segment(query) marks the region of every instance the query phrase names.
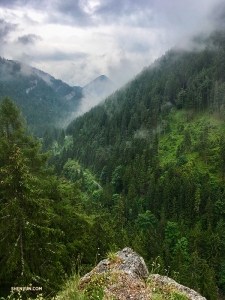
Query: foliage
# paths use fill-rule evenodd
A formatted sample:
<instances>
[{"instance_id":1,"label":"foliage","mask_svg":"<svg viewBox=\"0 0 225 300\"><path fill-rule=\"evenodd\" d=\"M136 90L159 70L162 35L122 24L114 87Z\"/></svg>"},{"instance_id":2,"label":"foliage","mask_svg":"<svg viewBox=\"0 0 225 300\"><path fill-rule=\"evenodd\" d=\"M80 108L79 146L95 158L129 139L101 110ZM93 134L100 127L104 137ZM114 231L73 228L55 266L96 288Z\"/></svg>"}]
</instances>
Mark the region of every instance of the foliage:
<instances>
[{"instance_id":1,"label":"foliage","mask_svg":"<svg viewBox=\"0 0 225 300\"><path fill-rule=\"evenodd\" d=\"M73 121L66 130L66 134L72 136L74 142L65 153L55 158L55 162L68 158L79 162L82 167L91 170L103 188L102 192L94 192L93 197L100 206L101 210L110 212L111 218L114 222L113 231L117 237L122 236L123 240L117 239L117 245L130 245L139 251L149 263L157 256L161 257L163 266L170 266L178 276L181 283L197 289L210 299L216 299L216 287L223 288L224 238L224 167L224 75L222 71L224 64L222 58L224 54L223 32L213 32L206 41L207 47L201 51L184 51L173 49L168 52L151 66L146 68L122 89L116 92L99 105ZM207 272L208 276L203 276L203 268ZM63 168L58 167L58 173L62 172ZM189 279L192 271L194 280ZM168 275L172 275L172 271L167 271Z\"/></svg>"},{"instance_id":2,"label":"foliage","mask_svg":"<svg viewBox=\"0 0 225 300\"><path fill-rule=\"evenodd\" d=\"M104 287L107 283L108 279L106 275L103 274L103 275L96 274L96 276L93 276L88 283L84 289L84 293L87 298L87 299L98 300L98 299L102 300L104 295Z\"/></svg>"},{"instance_id":3,"label":"foliage","mask_svg":"<svg viewBox=\"0 0 225 300\"><path fill-rule=\"evenodd\" d=\"M70 169L78 164L69 161L65 169L65 177L58 179L52 174L52 170L45 168L49 154L40 154L40 143L27 134L19 111L10 99L6 97L0 102L0 224L1 228L0 235L1 242L0 247L0 275L3 286L27 286L31 283L44 287L45 294L57 292L63 279L77 269L77 258L82 256L82 271L86 273L88 268L95 263L96 248L100 248L103 256L114 240L114 236L109 224L111 220L107 221L106 213L96 214L96 205L86 199L95 192L100 196L99 192L100 187L88 170L84 172L81 168L82 178L72 178L74 172ZM84 211L85 207L89 207L89 215Z\"/></svg>"},{"instance_id":4,"label":"foliage","mask_svg":"<svg viewBox=\"0 0 225 300\"><path fill-rule=\"evenodd\" d=\"M176 287L171 284L159 284L155 282L148 278L147 283L151 288L152 290L152 294L151 299L158 300L164 299L171 300L187 300L188 298L185 294L179 291Z\"/></svg>"},{"instance_id":5,"label":"foliage","mask_svg":"<svg viewBox=\"0 0 225 300\"><path fill-rule=\"evenodd\" d=\"M224 200L225 194L224 177L225 171L224 98L225 84L224 67L224 32L214 32L206 41L208 46L202 51L181 51L173 48L151 66L146 68L122 89L117 91L102 103L76 119L67 127L66 131L54 130L43 137L44 150L52 148L53 152L49 164L54 167L57 177L50 176L44 167L46 156L38 153L38 143L26 136L19 123L14 122L17 117L10 120L10 127L2 127L1 133L5 134L0 142L1 186L1 217L14 216L19 223L11 221L15 235L7 236L8 227L3 227L2 238L7 237L9 242L6 246L19 250L8 263L12 266L11 272L20 265L19 247L15 248L17 238L21 236L18 224L22 224L27 237L27 254L32 249L34 237L41 235L38 230L24 226L31 223L28 212L32 213L40 231L45 232L39 243L44 243L48 238L45 228L52 229L51 236L58 250L52 264L64 273L70 274L78 256L82 254L82 264L85 269L102 257L113 247L120 248L127 246L132 247L143 256L150 268L156 257L160 267L160 271L169 276L177 276L179 282L197 290L210 300L218 299L217 292L218 288L225 292L224 276L225 246L225 209ZM44 202L43 219L39 214ZM9 143L11 137L15 140L14 144ZM14 184L15 189L11 189L8 184ZM5 120L9 120L9 115L5 114ZM59 232L57 239L53 232ZM1 259L4 253L1 246ZM38 208L34 212L31 207Z\"/></svg>"},{"instance_id":6,"label":"foliage","mask_svg":"<svg viewBox=\"0 0 225 300\"><path fill-rule=\"evenodd\" d=\"M77 300L84 300L86 299L84 293L78 289L79 280L79 276L78 275L74 275L70 277L72 278L67 279L62 289L63 290L59 292L55 298L54 296L54 300L62 300L66 299Z\"/></svg>"},{"instance_id":7,"label":"foliage","mask_svg":"<svg viewBox=\"0 0 225 300\"><path fill-rule=\"evenodd\" d=\"M44 133L57 124L65 125L65 119L70 117L71 113L77 111L81 100L83 96L81 87L71 87L60 80L57 80L53 77L36 69L24 65L16 61L8 60L0 57L0 99L6 96L6 95L13 99L24 115L28 124L35 135L41 137Z\"/></svg>"},{"instance_id":8,"label":"foliage","mask_svg":"<svg viewBox=\"0 0 225 300\"><path fill-rule=\"evenodd\" d=\"M22 121L19 116L19 112L9 98L5 97L0 104L0 131L1 171L0 178L1 182L0 199L0 216L1 228L0 237L1 241L0 252L1 278L6 278L14 280L18 283L27 284L35 281L46 285L46 279L56 282L53 275L57 272L60 278L61 269L60 264L52 265L52 260L58 261L61 246L58 240L57 235L58 231L52 227L52 220L55 217L48 198L46 196L46 184L49 177L49 172L45 169L45 165L47 157L45 154L39 154L40 146L38 142L34 141L32 137L26 136Z\"/></svg>"}]
</instances>

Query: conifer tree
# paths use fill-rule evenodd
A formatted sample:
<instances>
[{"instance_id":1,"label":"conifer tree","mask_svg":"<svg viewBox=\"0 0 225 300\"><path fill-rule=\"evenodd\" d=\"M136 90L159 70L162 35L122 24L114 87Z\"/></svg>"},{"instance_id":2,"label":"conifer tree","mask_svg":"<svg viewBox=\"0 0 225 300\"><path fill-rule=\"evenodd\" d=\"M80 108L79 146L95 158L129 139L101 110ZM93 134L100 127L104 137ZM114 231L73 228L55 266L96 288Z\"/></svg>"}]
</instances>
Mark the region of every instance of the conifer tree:
<instances>
[{"instance_id":1,"label":"conifer tree","mask_svg":"<svg viewBox=\"0 0 225 300\"><path fill-rule=\"evenodd\" d=\"M0 102L0 242L0 278L15 283L27 284L32 283L39 282L42 286L46 284L46 278L51 279L52 284L57 264L59 249L59 244L56 243L56 232L51 226L52 219L54 219L54 214L50 205L50 201L46 196L46 192L49 174L45 167L47 156L46 154L39 154L40 144L31 137L25 134L25 127L19 111L10 99L6 97Z\"/></svg>"}]
</instances>

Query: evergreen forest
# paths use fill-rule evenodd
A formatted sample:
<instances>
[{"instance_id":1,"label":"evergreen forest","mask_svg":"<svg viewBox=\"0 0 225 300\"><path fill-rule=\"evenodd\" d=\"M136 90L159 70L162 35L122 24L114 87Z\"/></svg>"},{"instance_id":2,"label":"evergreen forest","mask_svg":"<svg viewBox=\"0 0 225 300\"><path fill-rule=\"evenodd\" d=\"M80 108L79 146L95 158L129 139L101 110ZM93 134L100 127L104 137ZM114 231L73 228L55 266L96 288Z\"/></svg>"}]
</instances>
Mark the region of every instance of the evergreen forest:
<instances>
[{"instance_id":1,"label":"evergreen forest","mask_svg":"<svg viewBox=\"0 0 225 300\"><path fill-rule=\"evenodd\" d=\"M36 137L41 137L47 128L57 126L60 124L67 123L67 119L71 121L71 114L76 115L79 109L83 96L81 87L76 86L72 87L60 80L58 80L48 74L17 61L9 60L0 57L0 98L7 96L11 98L20 109L23 114L26 118L26 122L29 126L29 128Z\"/></svg>"},{"instance_id":2,"label":"evergreen forest","mask_svg":"<svg viewBox=\"0 0 225 300\"><path fill-rule=\"evenodd\" d=\"M208 38L195 38L195 48L191 50L172 49L139 74L125 86L108 97L105 101L70 123L67 128L50 128L39 140L29 134L19 110L10 98L4 96L0 105L0 281L6 289L16 285L29 285L42 286L46 297L53 297L66 279L76 272L86 273L110 251L116 251L128 245L145 259L150 272L168 276L200 293L209 300L223 299L225 292L225 71L225 31L215 31Z\"/></svg>"}]
</instances>

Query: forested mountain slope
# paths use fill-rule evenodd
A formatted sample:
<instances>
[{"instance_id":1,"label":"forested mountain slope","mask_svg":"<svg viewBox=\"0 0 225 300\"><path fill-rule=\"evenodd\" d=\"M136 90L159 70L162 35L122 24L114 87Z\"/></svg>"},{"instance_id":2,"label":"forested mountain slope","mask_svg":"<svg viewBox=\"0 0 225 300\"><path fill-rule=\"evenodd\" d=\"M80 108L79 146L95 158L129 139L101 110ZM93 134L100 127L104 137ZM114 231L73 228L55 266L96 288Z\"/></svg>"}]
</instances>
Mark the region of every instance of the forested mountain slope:
<instances>
[{"instance_id":1,"label":"forested mountain slope","mask_svg":"<svg viewBox=\"0 0 225 300\"><path fill-rule=\"evenodd\" d=\"M116 92L111 96L106 99L105 103L94 108L84 115L74 120L68 127L66 133L74 136L74 148L73 155L100 175L105 166L105 162L113 168L115 164L110 162L115 155L117 162L124 163L123 154L128 160L128 157L137 154L136 147L140 148L141 153L145 148L140 145L142 143L150 145L150 151L155 150L154 144L158 142L158 138L170 130L169 125L170 113L183 109L186 111L186 121L190 121L197 113L200 113L207 109L210 114L216 113L219 119L223 121L225 110L224 104L225 76L224 70L225 64L224 54L225 52L225 40L224 33L216 32L209 38L207 47L202 51L184 51L173 49L149 67L144 69L138 76L124 88ZM111 178L111 173L108 169L109 178Z\"/></svg>"},{"instance_id":2,"label":"forested mountain slope","mask_svg":"<svg viewBox=\"0 0 225 300\"><path fill-rule=\"evenodd\" d=\"M51 295L57 291L65 278L78 269L83 272L91 269L110 250L116 250L128 246L144 257L150 272L168 276L185 285L199 292L209 300L215 300L225 293L225 166L225 73L225 32L215 32L204 42L208 45L203 50L183 51L175 49L171 50L152 65L144 70L129 84L106 99L106 101L75 120L68 127L65 133L62 129L52 148L53 155L48 162L55 168L57 175L52 174L52 169L46 170L48 154L40 154L40 144L27 134L19 113L10 99L4 98L0 104L0 220L1 224L0 269L1 284L9 290L11 286L28 286L30 283L43 286L46 294ZM94 176L86 168L90 169Z\"/></svg>"},{"instance_id":3,"label":"forested mountain slope","mask_svg":"<svg viewBox=\"0 0 225 300\"><path fill-rule=\"evenodd\" d=\"M151 264L153 258L157 257L158 267L157 271L175 277L183 284L200 291L208 299L218 299L217 287L225 291L225 223L224 219L225 209L225 187L224 183L225 165L225 72L225 33L217 31L210 35L203 50L195 50L189 51L172 49L152 65L144 70L129 84L106 99L105 103L92 109L87 113L73 121L68 127L66 133L73 136L73 143L64 147L61 155L54 156L54 164L59 175L68 157L77 160L94 172L104 189L92 198L98 207L110 212L114 223L114 230L118 235L117 246L121 247L128 243Z\"/></svg>"},{"instance_id":4,"label":"forested mountain slope","mask_svg":"<svg viewBox=\"0 0 225 300\"><path fill-rule=\"evenodd\" d=\"M77 112L83 96L81 87L71 87L67 84L41 71L16 61L8 60L0 57L0 98L7 96L11 97L19 108L21 109L22 113L31 129L36 135L41 136L46 129L47 128L54 125L56 126L62 125L66 118L68 118L71 112Z\"/></svg>"}]
</instances>

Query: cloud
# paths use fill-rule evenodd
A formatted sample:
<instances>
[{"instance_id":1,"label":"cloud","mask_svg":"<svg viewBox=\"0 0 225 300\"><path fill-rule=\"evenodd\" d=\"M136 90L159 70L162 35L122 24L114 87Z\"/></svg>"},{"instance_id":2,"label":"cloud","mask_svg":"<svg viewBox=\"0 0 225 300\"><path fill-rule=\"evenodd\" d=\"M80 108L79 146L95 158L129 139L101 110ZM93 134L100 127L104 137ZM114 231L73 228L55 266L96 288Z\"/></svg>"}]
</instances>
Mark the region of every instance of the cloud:
<instances>
[{"instance_id":1,"label":"cloud","mask_svg":"<svg viewBox=\"0 0 225 300\"><path fill-rule=\"evenodd\" d=\"M222 3L219 3L213 8L212 13L210 16L217 29L224 29L225 27L225 4L224 2L220 2Z\"/></svg>"},{"instance_id":2,"label":"cloud","mask_svg":"<svg viewBox=\"0 0 225 300\"><path fill-rule=\"evenodd\" d=\"M24 45L30 44L34 44L36 41L41 40L41 37L37 35L33 34L26 34L28 35L24 35L20 37L18 37L18 43L20 43Z\"/></svg>"},{"instance_id":3,"label":"cloud","mask_svg":"<svg viewBox=\"0 0 225 300\"><path fill-rule=\"evenodd\" d=\"M30 65L34 66L39 69L43 70L57 78L62 79L62 76L55 71L60 70L61 73L62 68L65 68L65 74L68 73L67 68L69 68L65 66L69 65L67 64L71 65L71 60L78 61L83 61L84 58L88 55L84 53L74 52L68 53L70 52L56 51L49 52L41 51L37 51L34 49L30 49L29 53L22 52L22 53L16 56L17 60ZM65 82L65 77L71 78L63 74L64 80ZM55 67L53 67L54 65L55 63Z\"/></svg>"},{"instance_id":4,"label":"cloud","mask_svg":"<svg viewBox=\"0 0 225 300\"><path fill-rule=\"evenodd\" d=\"M16 29L17 25L12 23L7 22L2 19L0 19L0 40L5 40L5 39L11 31L14 31Z\"/></svg>"},{"instance_id":5,"label":"cloud","mask_svg":"<svg viewBox=\"0 0 225 300\"><path fill-rule=\"evenodd\" d=\"M189 38L200 32L208 32L224 24L225 14L224 0L188 0L184 1L176 0L167 1L162 0L49 0L0 0L0 35L1 45L0 54L7 58L21 60L31 64L35 67L65 81L70 84L83 86L99 75L104 74L117 84L122 85L172 47L176 45L185 48L190 46Z\"/></svg>"},{"instance_id":6,"label":"cloud","mask_svg":"<svg viewBox=\"0 0 225 300\"><path fill-rule=\"evenodd\" d=\"M105 15L105 14L109 15L120 16L124 16L124 14L128 14L129 15L141 10L149 10L151 6L146 0L141 0L137 1L127 0L122 1L118 0L112 0L104 1L102 0L96 10L96 13L100 15Z\"/></svg>"},{"instance_id":7,"label":"cloud","mask_svg":"<svg viewBox=\"0 0 225 300\"><path fill-rule=\"evenodd\" d=\"M55 50L57 51L49 52L38 53L34 56L34 60L39 61L50 61L61 62L66 61L77 60L81 58L83 59L87 57L87 54L82 52L64 52L59 50Z\"/></svg>"},{"instance_id":8,"label":"cloud","mask_svg":"<svg viewBox=\"0 0 225 300\"><path fill-rule=\"evenodd\" d=\"M102 24L115 24L116 21L119 24L132 24L135 26L141 26L145 27L152 23L153 16L149 3L145 0L139 0L138 2L131 0L122 0L124 1L116 0L81 0L77 1L71 0L53 0L49 1L41 0L1 0L0 7L11 8L16 8L20 7L29 8L34 8L38 11L44 11L48 13L45 19L45 23L62 24L68 24L81 27L97 27Z\"/></svg>"},{"instance_id":9,"label":"cloud","mask_svg":"<svg viewBox=\"0 0 225 300\"><path fill-rule=\"evenodd\" d=\"M141 0L137 1L131 0L75 0L48 0L0 0L0 7L13 8L24 7L25 9L30 8L47 13L45 20L46 23L69 24L82 27L84 26L95 27L105 24L109 24L126 25L140 27L146 27L151 28L168 25L169 27L174 26L179 26L178 30L184 26L188 28L202 19L200 18L205 16L205 12L218 3L223 3L223 1L203 0L198 1L190 0L185 1L175 0L168 1L162 0Z\"/></svg>"},{"instance_id":10,"label":"cloud","mask_svg":"<svg viewBox=\"0 0 225 300\"><path fill-rule=\"evenodd\" d=\"M101 1L95 12L97 20L104 24L117 22L119 24L129 24L133 26L145 27L151 25L154 18L153 11L150 4L145 0L134 1L130 0L119 1L121 0L110 0L108 1Z\"/></svg>"},{"instance_id":11,"label":"cloud","mask_svg":"<svg viewBox=\"0 0 225 300\"><path fill-rule=\"evenodd\" d=\"M7 9L12 9L16 10L21 8L24 10L24 14L29 18L26 12L30 10L34 10L44 15L44 22L47 24L68 24L80 27L86 26L90 26L95 25L92 19L92 14L88 8L93 0L33 0L0 0L0 8Z\"/></svg>"},{"instance_id":12,"label":"cloud","mask_svg":"<svg viewBox=\"0 0 225 300\"><path fill-rule=\"evenodd\" d=\"M90 14L87 13L82 5L81 1L67 0L63 1L59 0L54 0L49 3L47 7L48 15L46 18L46 22L48 23L59 24L66 24L81 27L92 26L93 24Z\"/></svg>"},{"instance_id":13,"label":"cloud","mask_svg":"<svg viewBox=\"0 0 225 300\"><path fill-rule=\"evenodd\" d=\"M18 0L1 0L0 5L0 7L11 7L15 5L15 4L19 2Z\"/></svg>"}]
</instances>

